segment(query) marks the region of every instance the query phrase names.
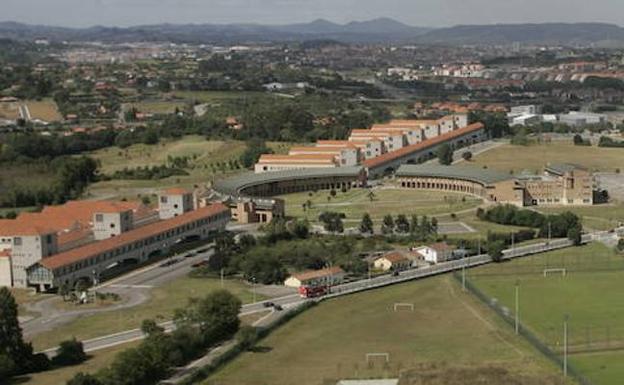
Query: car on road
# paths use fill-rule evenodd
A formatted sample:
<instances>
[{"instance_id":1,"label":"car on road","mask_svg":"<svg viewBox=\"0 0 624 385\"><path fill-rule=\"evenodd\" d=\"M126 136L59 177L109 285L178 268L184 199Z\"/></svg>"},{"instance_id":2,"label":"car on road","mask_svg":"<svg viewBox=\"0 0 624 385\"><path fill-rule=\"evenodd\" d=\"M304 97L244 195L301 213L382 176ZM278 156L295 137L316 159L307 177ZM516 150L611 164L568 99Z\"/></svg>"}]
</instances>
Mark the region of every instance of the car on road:
<instances>
[{"instance_id":1,"label":"car on road","mask_svg":"<svg viewBox=\"0 0 624 385\"><path fill-rule=\"evenodd\" d=\"M190 252L186 254L185 253L184 258L189 258L194 256L198 253L194 252Z\"/></svg>"},{"instance_id":2,"label":"car on road","mask_svg":"<svg viewBox=\"0 0 624 385\"><path fill-rule=\"evenodd\" d=\"M179 260L174 258L171 258L160 264L160 267L168 267L173 265L179 262Z\"/></svg>"},{"instance_id":3,"label":"car on road","mask_svg":"<svg viewBox=\"0 0 624 385\"><path fill-rule=\"evenodd\" d=\"M194 268L198 268L206 266L209 264L209 260L207 259L205 259L200 261L196 263L195 263L190 267Z\"/></svg>"},{"instance_id":4,"label":"car on road","mask_svg":"<svg viewBox=\"0 0 624 385\"><path fill-rule=\"evenodd\" d=\"M276 305L272 302L264 302L263 305L266 308L274 307Z\"/></svg>"},{"instance_id":5,"label":"car on road","mask_svg":"<svg viewBox=\"0 0 624 385\"><path fill-rule=\"evenodd\" d=\"M275 311L282 311L283 309L283 307L282 306L278 304L274 304L273 307Z\"/></svg>"}]
</instances>

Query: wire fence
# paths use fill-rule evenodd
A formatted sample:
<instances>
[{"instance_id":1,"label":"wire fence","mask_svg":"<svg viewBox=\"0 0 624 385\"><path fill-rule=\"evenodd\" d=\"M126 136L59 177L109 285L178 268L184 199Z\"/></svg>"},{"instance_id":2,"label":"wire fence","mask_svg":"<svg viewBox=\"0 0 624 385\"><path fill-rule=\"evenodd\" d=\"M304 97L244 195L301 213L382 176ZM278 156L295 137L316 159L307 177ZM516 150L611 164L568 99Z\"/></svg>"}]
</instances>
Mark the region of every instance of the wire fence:
<instances>
[{"instance_id":1,"label":"wire fence","mask_svg":"<svg viewBox=\"0 0 624 385\"><path fill-rule=\"evenodd\" d=\"M491 309L507 323L515 329L516 323L515 316L510 309L500 304L496 299L489 296L482 291L466 277L465 284L466 289ZM564 361L563 352L553 350L549 344L541 339L535 334L520 322L518 322L518 333L523 337L534 347L543 354L557 366L564 368ZM593 383L587 378L573 365L568 360L567 364L567 375L582 385L593 385ZM462 284L462 276L458 271L452 275ZM563 333L563 327L560 332Z\"/></svg>"}]
</instances>

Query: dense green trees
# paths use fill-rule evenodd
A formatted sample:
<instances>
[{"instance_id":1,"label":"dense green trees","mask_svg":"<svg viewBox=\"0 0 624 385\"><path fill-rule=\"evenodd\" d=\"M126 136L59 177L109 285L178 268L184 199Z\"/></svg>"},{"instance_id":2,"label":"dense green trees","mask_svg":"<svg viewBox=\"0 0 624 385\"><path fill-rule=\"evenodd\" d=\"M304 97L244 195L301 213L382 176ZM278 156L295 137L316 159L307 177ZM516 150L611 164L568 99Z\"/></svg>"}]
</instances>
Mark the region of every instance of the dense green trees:
<instances>
[{"instance_id":1,"label":"dense green trees","mask_svg":"<svg viewBox=\"0 0 624 385\"><path fill-rule=\"evenodd\" d=\"M258 160L262 154L270 154L274 152L270 148L266 146L265 142L259 139L253 139L248 142L245 150L240 157L241 164L246 168L252 167Z\"/></svg>"},{"instance_id":2,"label":"dense green trees","mask_svg":"<svg viewBox=\"0 0 624 385\"><path fill-rule=\"evenodd\" d=\"M453 150L450 144L446 143L444 143L438 147L436 151L436 155L438 158L439 163L443 165L448 165L452 164L453 160Z\"/></svg>"},{"instance_id":3,"label":"dense green trees","mask_svg":"<svg viewBox=\"0 0 624 385\"><path fill-rule=\"evenodd\" d=\"M343 218L344 219L346 215L342 213L330 212L324 212L319 215L319 219L323 224L326 231L334 233L340 233L344 232Z\"/></svg>"},{"instance_id":4,"label":"dense green trees","mask_svg":"<svg viewBox=\"0 0 624 385\"><path fill-rule=\"evenodd\" d=\"M360 224L359 229L362 234L372 234L374 233L373 222L369 214L368 213L364 213Z\"/></svg>"},{"instance_id":5,"label":"dense green trees","mask_svg":"<svg viewBox=\"0 0 624 385\"><path fill-rule=\"evenodd\" d=\"M56 354L52 360L52 364L58 366L76 365L86 360L87 356L84 351L82 342L78 341L74 338L73 339L64 341L60 343L58 350Z\"/></svg>"}]
</instances>

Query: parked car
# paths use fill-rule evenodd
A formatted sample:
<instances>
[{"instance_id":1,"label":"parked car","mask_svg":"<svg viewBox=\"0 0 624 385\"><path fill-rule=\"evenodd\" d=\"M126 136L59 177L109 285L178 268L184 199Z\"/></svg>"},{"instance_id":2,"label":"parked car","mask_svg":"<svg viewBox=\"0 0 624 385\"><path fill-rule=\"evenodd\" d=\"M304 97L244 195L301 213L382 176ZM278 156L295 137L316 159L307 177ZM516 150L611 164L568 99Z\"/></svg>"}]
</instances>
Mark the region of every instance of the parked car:
<instances>
[{"instance_id":1,"label":"parked car","mask_svg":"<svg viewBox=\"0 0 624 385\"><path fill-rule=\"evenodd\" d=\"M273 307L276 305L272 302L264 302L263 306L267 308L272 307Z\"/></svg>"},{"instance_id":2,"label":"parked car","mask_svg":"<svg viewBox=\"0 0 624 385\"><path fill-rule=\"evenodd\" d=\"M275 311L282 311L283 309L283 307L282 306L278 304L274 304L273 307Z\"/></svg>"},{"instance_id":3,"label":"parked car","mask_svg":"<svg viewBox=\"0 0 624 385\"><path fill-rule=\"evenodd\" d=\"M168 267L173 265L179 262L179 260L174 258L171 258L160 264L160 267Z\"/></svg>"}]
</instances>

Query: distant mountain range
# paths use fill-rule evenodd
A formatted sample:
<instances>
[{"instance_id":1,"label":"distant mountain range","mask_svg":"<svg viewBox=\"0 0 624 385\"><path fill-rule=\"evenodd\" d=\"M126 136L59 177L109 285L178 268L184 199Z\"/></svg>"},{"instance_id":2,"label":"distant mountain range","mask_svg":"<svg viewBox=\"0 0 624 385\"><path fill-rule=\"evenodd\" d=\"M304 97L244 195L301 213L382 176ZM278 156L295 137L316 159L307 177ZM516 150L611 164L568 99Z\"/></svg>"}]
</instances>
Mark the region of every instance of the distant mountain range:
<instances>
[{"instance_id":1,"label":"distant mountain range","mask_svg":"<svg viewBox=\"0 0 624 385\"><path fill-rule=\"evenodd\" d=\"M598 43L610 41L624 41L624 29L616 25L603 23L568 23L473 25L463 25L436 29L410 26L389 18L379 18L374 20L344 24L338 24L322 19L307 23L284 25L234 24L187 24L181 25L171 24L148 25L123 28L98 26L87 28L71 28L31 25L13 22L0 22L0 38L7 38L17 40L32 40L44 38L54 41L97 41L113 43L126 42L156 41L182 43L196 43L217 44L279 41L334 40L348 43L383 42L432 44L506 44L514 42L540 44L579 44Z\"/></svg>"}]
</instances>

